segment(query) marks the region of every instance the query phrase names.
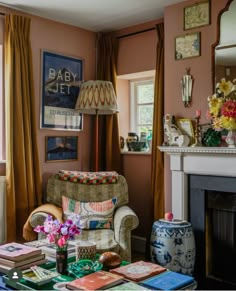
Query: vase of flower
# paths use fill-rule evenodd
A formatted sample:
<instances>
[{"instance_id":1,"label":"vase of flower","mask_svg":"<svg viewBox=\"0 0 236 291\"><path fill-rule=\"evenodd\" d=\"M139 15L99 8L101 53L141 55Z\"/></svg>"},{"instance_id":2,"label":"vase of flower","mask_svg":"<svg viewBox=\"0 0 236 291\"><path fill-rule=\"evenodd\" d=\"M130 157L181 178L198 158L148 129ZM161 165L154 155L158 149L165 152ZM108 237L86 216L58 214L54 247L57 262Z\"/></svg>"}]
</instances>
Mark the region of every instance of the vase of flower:
<instances>
[{"instance_id":1,"label":"vase of flower","mask_svg":"<svg viewBox=\"0 0 236 291\"><path fill-rule=\"evenodd\" d=\"M80 226L80 219L79 215L75 214L71 214L63 223L56 219L54 220L52 216L48 215L43 224L38 226L34 228L34 231L38 233L45 233L49 243L56 245L56 268L58 273L63 274L67 274L67 260L68 256L67 251L68 241L75 239L75 236L80 234L81 231Z\"/></svg>"},{"instance_id":2,"label":"vase of flower","mask_svg":"<svg viewBox=\"0 0 236 291\"><path fill-rule=\"evenodd\" d=\"M233 148L235 147L235 134L233 130L229 130L227 136L225 140L228 145L228 147Z\"/></svg>"},{"instance_id":3,"label":"vase of flower","mask_svg":"<svg viewBox=\"0 0 236 291\"><path fill-rule=\"evenodd\" d=\"M63 275L66 275L67 273L67 261L68 255L67 248L63 249L57 249L56 252L56 268L57 272Z\"/></svg>"},{"instance_id":4,"label":"vase of flower","mask_svg":"<svg viewBox=\"0 0 236 291\"><path fill-rule=\"evenodd\" d=\"M208 103L209 107L208 116L211 119L214 130L219 131L228 130L228 134L226 140L225 140L229 147L235 147L234 134L235 129L236 131L236 79L233 80L233 82L227 80L223 78L219 83L217 83L216 89L216 93L208 97Z\"/></svg>"}]
</instances>

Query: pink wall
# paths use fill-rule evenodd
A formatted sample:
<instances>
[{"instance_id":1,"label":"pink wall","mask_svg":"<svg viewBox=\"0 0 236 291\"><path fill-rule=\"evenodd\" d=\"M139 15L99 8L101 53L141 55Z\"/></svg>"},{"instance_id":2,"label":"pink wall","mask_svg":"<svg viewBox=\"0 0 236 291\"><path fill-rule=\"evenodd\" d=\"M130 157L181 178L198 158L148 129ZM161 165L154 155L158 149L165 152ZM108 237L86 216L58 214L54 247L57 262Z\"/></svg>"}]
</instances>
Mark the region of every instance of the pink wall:
<instances>
[{"instance_id":1,"label":"pink wall","mask_svg":"<svg viewBox=\"0 0 236 291\"><path fill-rule=\"evenodd\" d=\"M183 8L187 5L195 3L195 0L188 0L172 6L166 7L164 16L165 32L165 111L180 117L193 118L196 109L201 109L203 114L201 122L205 122L204 113L207 108L207 96L212 93L211 64L211 45L216 41L216 20L218 13L225 5L227 0L212 1L211 10L212 18L211 25L204 27L183 32ZM40 151L40 158L43 177L45 182L49 174L60 169L89 170L89 165L91 130L91 122L87 115L84 119L84 130L80 132L43 130L39 128L40 106L40 50L44 49L84 59L84 80L95 79L95 34L91 32L34 16L29 16L32 18L31 33L33 56L36 104L38 127L38 140ZM147 236L146 227L150 222L151 205L150 183L151 155L127 155L123 154L124 173L128 182L130 197L130 204L137 213L140 219L140 225L135 234L142 236ZM138 72L154 69L156 60L155 52L157 39L155 30L125 38L121 38L119 42L120 46L118 60L118 75ZM45 138L49 135L79 135L79 158L78 162L45 163ZM176 36L197 31L201 31L201 57L175 61L174 56L174 41ZM194 80L192 107L185 109L181 100L180 85L180 80L185 71L185 67L190 67ZM122 115L130 109L123 105L123 101L128 98L127 81L118 80L118 100L120 108L120 121L122 132L126 133L127 128L123 123L129 121ZM171 210L171 182L168 156L165 156L165 186L166 210ZM152 27L160 20L147 23L121 30L117 32L118 36ZM10 11L2 7L1 11Z\"/></svg>"},{"instance_id":2,"label":"pink wall","mask_svg":"<svg viewBox=\"0 0 236 291\"><path fill-rule=\"evenodd\" d=\"M220 10L225 7L227 0L222 0L212 1L211 10L211 25L206 26L185 31L183 29L183 10L186 5L194 4L197 1L191 0L167 7L164 12L165 38L165 113L171 113L178 117L194 118L196 109L200 109L202 113L202 117L200 121L202 123L206 122L205 113L207 110L207 97L211 94L213 89L212 80L212 45L216 42L217 22L217 17ZM189 33L201 31L201 55L202 56L183 60L175 60L175 37ZM190 108L185 108L181 100L180 81L187 67L190 67L191 71L190 72L194 79L192 99L192 104ZM169 162L169 158L166 154L165 159L165 187L166 209L167 211L171 210L171 180Z\"/></svg>"},{"instance_id":3,"label":"pink wall","mask_svg":"<svg viewBox=\"0 0 236 291\"><path fill-rule=\"evenodd\" d=\"M60 169L77 170L89 170L90 149L91 131L91 124L89 116L84 116L84 123L83 131L78 132L74 131L61 131L40 129L41 80L41 49L79 58L84 59L84 79L86 80L95 78L95 44L96 34L83 29L38 17L18 12L20 11L15 11L15 13L29 16L31 19L31 40L33 60L34 77L36 108L36 118L38 126L37 131L41 169L43 178L44 185L49 175L56 172ZM79 142L79 157L78 161L68 162L45 162L45 136L65 136L67 135L74 136L78 136ZM2 7L1 11L10 12L11 10ZM3 41L2 37L0 40Z\"/></svg>"},{"instance_id":4,"label":"pink wall","mask_svg":"<svg viewBox=\"0 0 236 291\"><path fill-rule=\"evenodd\" d=\"M129 204L139 217L140 221L139 227L133 232L133 234L144 237L149 236L148 229L151 223L152 204L151 199L151 186L150 182L151 172L151 154L133 154L125 153L122 155L123 163L123 173L127 180L129 192ZM155 29L147 32L126 37L119 39L118 64L118 75L131 74L155 69L156 49L157 38ZM126 118L129 114L129 100L130 96L129 87L129 81L127 80L118 79L117 86L117 95L120 108L119 118L120 122L120 133L126 138L129 130L130 120ZM151 22L149 23L143 24L125 29L116 33L120 36L150 28L154 28L156 22Z\"/></svg>"}]
</instances>

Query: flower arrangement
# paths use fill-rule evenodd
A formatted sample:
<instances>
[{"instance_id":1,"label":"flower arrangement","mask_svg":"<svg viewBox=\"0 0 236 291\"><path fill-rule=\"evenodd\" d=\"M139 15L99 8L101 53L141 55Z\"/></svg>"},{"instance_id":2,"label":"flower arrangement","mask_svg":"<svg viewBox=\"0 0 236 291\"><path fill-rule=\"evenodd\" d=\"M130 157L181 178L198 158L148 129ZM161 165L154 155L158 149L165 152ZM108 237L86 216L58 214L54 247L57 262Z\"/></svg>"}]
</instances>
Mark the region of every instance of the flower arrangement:
<instances>
[{"instance_id":1,"label":"flower arrangement","mask_svg":"<svg viewBox=\"0 0 236 291\"><path fill-rule=\"evenodd\" d=\"M209 107L208 116L212 121L214 130L220 130L224 129L231 130L236 130L236 79L233 80L233 82L227 81L223 78L216 86L216 93L208 97L208 105Z\"/></svg>"},{"instance_id":2,"label":"flower arrangement","mask_svg":"<svg viewBox=\"0 0 236 291\"><path fill-rule=\"evenodd\" d=\"M50 215L49 214L45 220L43 225L38 225L38 226L34 228L34 231L38 233L42 232L42 233L46 234L49 243L53 243L56 244L57 250L66 250L68 245L68 241L74 239L75 235L79 235L81 231L80 226L80 217L77 215L73 215L68 218L65 222L61 223L57 220L54 220L52 216Z\"/></svg>"}]
</instances>

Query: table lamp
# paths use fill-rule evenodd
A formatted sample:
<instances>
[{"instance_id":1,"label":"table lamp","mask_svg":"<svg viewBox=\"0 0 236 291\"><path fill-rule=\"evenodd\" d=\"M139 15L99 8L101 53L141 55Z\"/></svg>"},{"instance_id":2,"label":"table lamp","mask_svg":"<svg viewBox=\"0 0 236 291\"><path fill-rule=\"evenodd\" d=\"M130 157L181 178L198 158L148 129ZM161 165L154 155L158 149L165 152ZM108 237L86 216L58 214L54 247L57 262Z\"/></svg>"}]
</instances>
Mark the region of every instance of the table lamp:
<instances>
[{"instance_id":1,"label":"table lamp","mask_svg":"<svg viewBox=\"0 0 236 291\"><path fill-rule=\"evenodd\" d=\"M89 114L96 115L95 126L95 171L98 171L98 115L102 114L105 115L113 114L118 112L116 95L112 84L110 81L96 80L91 80L83 83L80 87L80 92L76 104L75 109L84 114Z\"/></svg>"}]
</instances>

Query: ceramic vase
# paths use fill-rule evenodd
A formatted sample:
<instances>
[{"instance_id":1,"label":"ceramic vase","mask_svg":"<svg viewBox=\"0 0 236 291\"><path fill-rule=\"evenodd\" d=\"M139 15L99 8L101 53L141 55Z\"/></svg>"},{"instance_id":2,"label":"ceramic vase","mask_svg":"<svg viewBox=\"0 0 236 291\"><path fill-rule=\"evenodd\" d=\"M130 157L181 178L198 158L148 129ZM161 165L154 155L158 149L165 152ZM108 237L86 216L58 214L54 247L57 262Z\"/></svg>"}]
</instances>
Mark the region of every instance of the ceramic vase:
<instances>
[{"instance_id":1,"label":"ceramic vase","mask_svg":"<svg viewBox=\"0 0 236 291\"><path fill-rule=\"evenodd\" d=\"M190 223L186 221L176 221L170 222L165 219L154 222L152 229L150 244L151 258L152 262L159 264L173 271L178 272L189 275L192 275L194 269L195 257L195 241L193 232L192 227Z\"/></svg>"},{"instance_id":2,"label":"ceramic vase","mask_svg":"<svg viewBox=\"0 0 236 291\"><path fill-rule=\"evenodd\" d=\"M225 140L228 145L228 147L233 148L235 147L235 132L233 130L229 130L227 135L226 140Z\"/></svg>"},{"instance_id":3,"label":"ceramic vase","mask_svg":"<svg viewBox=\"0 0 236 291\"><path fill-rule=\"evenodd\" d=\"M63 275L66 275L67 273L67 262L68 254L67 249L65 250L56 250L56 268L57 272Z\"/></svg>"}]
</instances>

